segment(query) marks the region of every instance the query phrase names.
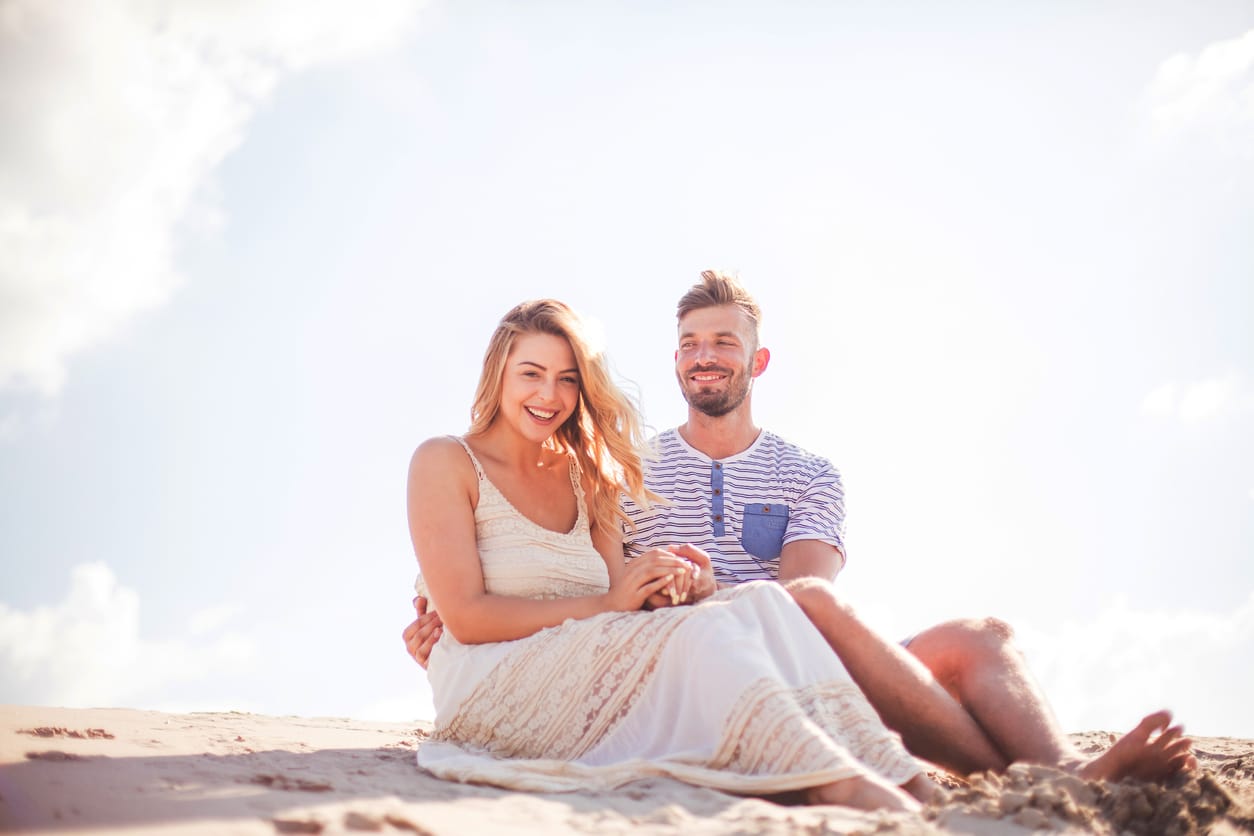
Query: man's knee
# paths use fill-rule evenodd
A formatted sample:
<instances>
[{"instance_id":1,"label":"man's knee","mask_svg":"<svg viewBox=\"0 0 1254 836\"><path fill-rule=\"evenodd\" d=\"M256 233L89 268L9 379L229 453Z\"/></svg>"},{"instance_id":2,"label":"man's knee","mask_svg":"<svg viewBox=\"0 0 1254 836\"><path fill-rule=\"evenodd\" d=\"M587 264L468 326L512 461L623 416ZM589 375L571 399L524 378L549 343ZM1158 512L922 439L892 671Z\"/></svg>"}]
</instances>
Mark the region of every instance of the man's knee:
<instances>
[{"instance_id":1,"label":"man's knee","mask_svg":"<svg viewBox=\"0 0 1254 836\"><path fill-rule=\"evenodd\" d=\"M1010 648L1014 633L1013 628L1003 620L993 617L952 620L924 631L913 638L907 648L930 669L936 677L950 687L973 669L1003 655Z\"/></svg>"},{"instance_id":2,"label":"man's knee","mask_svg":"<svg viewBox=\"0 0 1254 836\"><path fill-rule=\"evenodd\" d=\"M986 617L981 619L977 619L974 628L977 633L983 638L985 642L995 644L999 646L1009 644L1014 636L1014 630L1007 622L995 617Z\"/></svg>"},{"instance_id":3,"label":"man's knee","mask_svg":"<svg viewBox=\"0 0 1254 836\"><path fill-rule=\"evenodd\" d=\"M1014 639L1014 628L999 618L994 618L990 616L985 618L964 618L945 623L919 634L921 639L925 634L931 634L935 642L970 653L989 652L998 653Z\"/></svg>"}]
</instances>

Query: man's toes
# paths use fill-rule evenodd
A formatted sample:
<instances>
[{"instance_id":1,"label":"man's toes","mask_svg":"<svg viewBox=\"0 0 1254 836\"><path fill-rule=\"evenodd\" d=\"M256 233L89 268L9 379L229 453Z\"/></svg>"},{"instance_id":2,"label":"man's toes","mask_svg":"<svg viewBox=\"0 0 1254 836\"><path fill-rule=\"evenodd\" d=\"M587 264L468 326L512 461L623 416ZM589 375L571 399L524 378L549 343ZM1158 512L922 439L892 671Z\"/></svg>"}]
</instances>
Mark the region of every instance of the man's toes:
<instances>
[{"instance_id":1,"label":"man's toes","mask_svg":"<svg viewBox=\"0 0 1254 836\"><path fill-rule=\"evenodd\" d=\"M1190 754L1186 753L1182 753L1172 757L1166 761L1160 773L1160 777L1165 778L1191 772L1195 770L1197 765L1197 760Z\"/></svg>"},{"instance_id":2,"label":"man's toes","mask_svg":"<svg viewBox=\"0 0 1254 836\"><path fill-rule=\"evenodd\" d=\"M1176 726L1166 730L1156 738L1149 743L1148 749L1161 755L1169 755L1181 747L1181 743L1189 740L1183 737L1183 727Z\"/></svg>"},{"instance_id":3,"label":"man's toes","mask_svg":"<svg viewBox=\"0 0 1254 836\"><path fill-rule=\"evenodd\" d=\"M1170 745L1164 748L1164 753L1173 758L1178 756L1191 754L1192 746L1192 741L1187 738L1181 738L1176 740Z\"/></svg>"},{"instance_id":4,"label":"man's toes","mask_svg":"<svg viewBox=\"0 0 1254 836\"><path fill-rule=\"evenodd\" d=\"M1127 740L1129 744L1137 746L1144 746L1149 743L1154 733L1166 729L1170 723L1171 715L1169 711L1159 711L1146 716L1130 731L1124 735L1123 740Z\"/></svg>"},{"instance_id":5,"label":"man's toes","mask_svg":"<svg viewBox=\"0 0 1254 836\"><path fill-rule=\"evenodd\" d=\"M1173 759L1191 756L1192 742L1190 738L1179 738L1166 747L1164 747L1164 753L1169 757Z\"/></svg>"},{"instance_id":6,"label":"man's toes","mask_svg":"<svg viewBox=\"0 0 1254 836\"><path fill-rule=\"evenodd\" d=\"M1163 710L1146 715L1138 724L1131 734L1144 735L1147 739L1153 732L1166 729L1170 724L1172 716L1170 711Z\"/></svg>"},{"instance_id":7,"label":"man's toes","mask_svg":"<svg viewBox=\"0 0 1254 836\"><path fill-rule=\"evenodd\" d=\"M1167 769L1171 775L1179 771L1185 759L1190 755L1191 741L1181 736L1182 729L1177 728L1168 730L1150 742L1143 749L1146 765L1157 764L1158 768Z\"/></svg>"}]
</instances>

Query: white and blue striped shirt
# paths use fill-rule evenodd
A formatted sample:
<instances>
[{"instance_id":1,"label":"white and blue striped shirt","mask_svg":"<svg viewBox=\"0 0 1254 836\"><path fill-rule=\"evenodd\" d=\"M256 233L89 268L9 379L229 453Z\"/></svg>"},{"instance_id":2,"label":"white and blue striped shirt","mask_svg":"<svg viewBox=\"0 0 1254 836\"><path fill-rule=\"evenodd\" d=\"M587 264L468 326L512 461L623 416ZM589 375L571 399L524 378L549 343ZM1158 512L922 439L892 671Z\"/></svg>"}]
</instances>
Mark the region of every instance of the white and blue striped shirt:
<instances>
[{"instance_id":1,"label":"white and blue striped shirt","mask_svg":"<svg viewBox=\"0 0 1254 836\"><path fill-rule=\"evenodd\" d=\"M670 501L643 509L625 497L622 506L637 528L624 530L624 553L629 560L652 549L690 543L709 553L717 582L726 584L778 578L781 546L794 541L812 539L829 543L844 552L844 498L840 474L827 459L812 454L764 429L749 449L726 459L714 460L688 445L675 429L663 432L656 440L656 458L646 462L645 486Z\"/></svg>"}]
</instances>

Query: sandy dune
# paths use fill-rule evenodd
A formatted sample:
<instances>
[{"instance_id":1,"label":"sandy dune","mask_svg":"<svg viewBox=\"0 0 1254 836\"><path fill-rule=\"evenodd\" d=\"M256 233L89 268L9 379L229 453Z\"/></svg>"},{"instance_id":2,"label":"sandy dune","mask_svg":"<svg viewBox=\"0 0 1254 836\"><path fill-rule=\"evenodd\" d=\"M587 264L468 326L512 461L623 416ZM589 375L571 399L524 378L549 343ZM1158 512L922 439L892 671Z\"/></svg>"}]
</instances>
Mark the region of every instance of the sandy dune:
<instances>
[{"instance_id":1,"label":"sandy dune","mask_svg":"<svg viewBox=\"0 0 1254 836\"><path fill-rule=\"evenodd\" d=\"M168 714L124 709L71 709L0 706L0 831L45 832L220 834L225 833L388 833L455 834L500 832L545 834L596 833L722 834L741 833L931 833L1018 834L1036 831L1079 833L1254 833L1254 741L1199 737L1195 746L1204 771L1166 787L1085 782L1041 767L1013 767L1009 775L979 778L969 785L954 784L947 800L918 817L861 814L832 807L788 807L660 780L640 781L614 792L537 795L442 782L417 769L413 754L426 732L422 725L221 713ZM1109 743L1110 735L1094 732L1075 736L1084 749L1095 752Z\"/></svg>"}]
</instances>

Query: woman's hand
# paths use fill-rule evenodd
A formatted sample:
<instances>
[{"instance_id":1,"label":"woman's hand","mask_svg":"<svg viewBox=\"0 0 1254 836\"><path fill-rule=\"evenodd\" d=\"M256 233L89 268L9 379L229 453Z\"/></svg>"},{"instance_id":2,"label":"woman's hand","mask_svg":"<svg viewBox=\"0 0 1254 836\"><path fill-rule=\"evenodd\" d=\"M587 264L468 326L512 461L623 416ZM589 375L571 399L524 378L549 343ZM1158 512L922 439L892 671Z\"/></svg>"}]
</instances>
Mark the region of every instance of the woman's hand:
<instances>
[{"instance_id":1,"label":"woman's hand","mask_svg":"<svg viewBox=\"0 0 1254 836\"><path fill-rule=\"evenodd\" d=\"M691 584L691 579L686 580L691 564L685 559L663 550L653 550L627 564L622 573L612 584L609 591L603 596L608 610L615 611L631 611L640 609L651 596L676 583Z\"/></svg>"},{"instance_id":2,"label":"woman's hand","mask_svg":"<svg viewBox=\"0 0 1254 836\"><path fill-rule=\"evenodd\" d=\"M708 555L697 547L685 544L663 550L654 550L659 553L677 556L688 562L688 570L681 576L677 578L674 585L664 588L651 596L647 603L652 610L670 606L696 603L717 591L717 587Z\"/></svg>"}]
</instances>

